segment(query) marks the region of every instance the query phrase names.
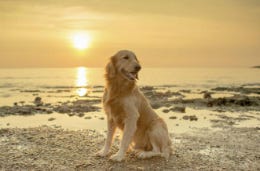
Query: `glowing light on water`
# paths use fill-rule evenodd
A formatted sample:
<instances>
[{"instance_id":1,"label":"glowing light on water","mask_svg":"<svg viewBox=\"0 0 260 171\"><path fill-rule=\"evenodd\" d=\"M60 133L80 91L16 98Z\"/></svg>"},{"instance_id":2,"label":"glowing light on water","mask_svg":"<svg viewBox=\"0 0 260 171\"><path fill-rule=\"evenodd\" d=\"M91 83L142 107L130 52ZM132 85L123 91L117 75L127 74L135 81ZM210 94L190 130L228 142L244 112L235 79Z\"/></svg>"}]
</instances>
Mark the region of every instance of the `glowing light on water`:
<instances>
[{"instance_id":1,"label":"glowing light on water","mask_svg":"<svg viewBox=\"0 0 260 171\"><path fill-rule=\"evenodd\" d=\"M87 68L83 67L78 67L77 69L77 73L76 86L79 87L76 91L76 92L80 97L85 96L88 92L87 88L85 87L88 85L87 74Z\"/></svg>"}]
</instances>

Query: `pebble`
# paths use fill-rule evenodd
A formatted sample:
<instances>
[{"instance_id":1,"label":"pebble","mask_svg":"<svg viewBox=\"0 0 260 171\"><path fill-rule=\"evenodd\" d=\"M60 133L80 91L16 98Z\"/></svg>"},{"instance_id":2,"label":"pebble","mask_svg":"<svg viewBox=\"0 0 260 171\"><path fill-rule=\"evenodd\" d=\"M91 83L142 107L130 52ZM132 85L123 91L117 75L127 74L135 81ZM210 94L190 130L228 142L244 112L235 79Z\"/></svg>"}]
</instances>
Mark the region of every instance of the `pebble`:
<instances>
[{"instance_id":1,"label":"pebble","mask_svg":"<svg viewBox=\"0 0 260 171\"><path fill-rule=\"evenodd\" d=\"M177 119L177 117L175 116L170 116L169 119Z\"/></svg>"},{"instance_id":2,"label":"pebble","mask_svg":"<svg viewBox=\"0 0 260 171\"><path fill-rule=\"evenodd\" d=\"M70 116L70 117L75 115L75 113L69 113L66 115Z\"/></svg>"},{"instance_id":3,"label":"pebble","mask_svg":"<svg viewBox=\"0 0 260 171\"><path fill-rule=\"evenodd\" d=\"M80 113L76 116L82 117L86 114L83 113Z\"/></svg>"},{"instance_id":4,"label":"pebble","mask_svg":"<svg viewBox=\"0 0 260 171\"><path fill-rule=\"evenodd\" d=\"M41 106L43 104L42 99L42 98L38 96L38 98L37 96L34 100L34 104L37 106Z\"/></svg>"},{"instance_id":5,"label":"pebble","mask_svg":"<svg viewBox=\"0 0 260 171\"><path fill-rule=\"evenodd\" d=\"M52 117L48 119L48 121L52 121L56 119L57 118L54 118Z\"/></svg>"},{"instance_id":6,"label":"pebble","mask_svg":"<svg viewBox=\"0 0 260 171\"><path fill-rule=\"evenodd\" d=\"M93 117L89 116L87 116L83 119L91 119Z\"/></svg>"},{"instance_id":7,"label":"pebble","mask_svg":"<svg viewBox=\"0 0 260 171\"><path fill-rule=\"evenodd\" d=\"M186 115L184 116L183 117L184 120L197 121L198 119L196 115L189 115L191 116Z\"/></svg>"},{"instance_id":8,"label":"pebble","mask_svg":"<svg viewBox=\"0 0 260 171\"><path fill-rule=\"evenodd\" d=\"M46 114L50 114L54 112L50 109L49 109L45 111L48 113Z\"/></svg>"},{"instance_id":9,"label":"pebble","mask_svg":"<svg viewBox=\"0 0 260 171\"><path fill-rule=\"evenodd\" d=\"M167 109L164 109L163 112L165 113L167 113L171 110Z\"/></svg>"},{"instance_id":10,"label":"pebble","mask_svg":"<svg viewBox=\"0 0 260 171\"><path fill-rule=\"evenodd\" d=\"M175 106L177 107L173 107L169 109L171 111L183 113L185 113L186 110L185 107Z\"/></svg>"},{"instance_id":11,"label":"pebble","mask_svg":"<svg viewBox=\"0 0 260 171\"><path fill-rule=\"evenodd\" d=\"M211 96L211 93L209 92L205 92L203 96L204 100L205 99L213 98Z\"/></svg>"}]
</instances>

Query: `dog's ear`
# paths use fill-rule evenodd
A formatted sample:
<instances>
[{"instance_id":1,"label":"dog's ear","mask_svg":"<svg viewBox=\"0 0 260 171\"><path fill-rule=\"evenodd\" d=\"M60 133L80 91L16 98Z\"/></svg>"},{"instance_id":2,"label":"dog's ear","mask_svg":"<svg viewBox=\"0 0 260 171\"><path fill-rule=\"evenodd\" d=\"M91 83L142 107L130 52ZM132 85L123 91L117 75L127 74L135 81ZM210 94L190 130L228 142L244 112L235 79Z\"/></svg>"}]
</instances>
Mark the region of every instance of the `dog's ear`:
<instances>
[{"instance_id":1,"label":"dog's ear","mask_svg":"<svg viewBox=\"0 0 260 171\"><path fill-rule=\"evenodd\" d=\"M111 57L110 61L106 66L106 74L108 78L112 78L115 77L116 73L115 65L114 58L115 57Z\"/></svg>"}]
</instances>

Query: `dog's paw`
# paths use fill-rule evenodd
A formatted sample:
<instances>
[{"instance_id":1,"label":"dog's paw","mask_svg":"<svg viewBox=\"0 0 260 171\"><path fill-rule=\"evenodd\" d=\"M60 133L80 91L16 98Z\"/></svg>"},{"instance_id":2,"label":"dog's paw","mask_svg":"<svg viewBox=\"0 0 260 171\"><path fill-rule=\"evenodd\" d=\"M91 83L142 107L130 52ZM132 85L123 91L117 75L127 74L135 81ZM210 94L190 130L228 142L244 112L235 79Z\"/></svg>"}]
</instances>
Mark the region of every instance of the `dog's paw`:
<instances>
[{"instance_id":1,"label":"dog's paw","mask_svg":"<svg viewBox=\"0 0 260 171\"><path fill-rule=\"evenodd\" d=\"M140 151L137 153L137 157L140 159L144 159L148 156L146 156L146 152L142 151Z\"/></svg>"},{"instance_id":2,"label":"dog's paw","mask_svg":"<svg viewBox=\"0 0 260 171\"><path fill-rule=\"evenodd\" d=\"M107 156L109 153L109 151L104 149L102 149L96 153L96 156L103 157Z\"/></svg>"},{"instance_id":3,"label":"dog's paw","mask_svg":"<svg viewBox=\"0 0 260 171\"><path fill-rule=\"evenodd\" d=\"M111 160L116 162L120 162L124 160L124 156L119 154L115 154L111 156L110 159Z\"/></svg>"},{"instance_id":4,"label":"dog's paw","mask_svg":"<svg viewBox=\"0 0 260 171\"><path fill-rule=\"evenodd\" d=\"M157 156L161 156L161 153L157 152L149 151L140 151L137 155L138 158L140 159L144 159L153 157Z\"/></svg>"}]
</instances>

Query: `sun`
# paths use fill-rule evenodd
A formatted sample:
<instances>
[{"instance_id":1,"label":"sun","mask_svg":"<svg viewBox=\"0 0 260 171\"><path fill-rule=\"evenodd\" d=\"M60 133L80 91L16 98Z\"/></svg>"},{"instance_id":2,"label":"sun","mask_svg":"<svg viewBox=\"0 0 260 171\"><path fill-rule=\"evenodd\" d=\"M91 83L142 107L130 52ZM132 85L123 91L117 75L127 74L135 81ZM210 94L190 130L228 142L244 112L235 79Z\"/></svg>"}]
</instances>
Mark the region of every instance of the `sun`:
<instances>
[{"instance_id":1,"label":"sun","mask_svg":"<svg viewBox=\"0 0 260 171\"><path fill-rule=\"evenodd\" d=\"M84 33L74 33L72 37L73 45L76 49L81 50L87 49L90 45L91 39L89 35L90 34Z\"/></svg>"}]
</instances>

